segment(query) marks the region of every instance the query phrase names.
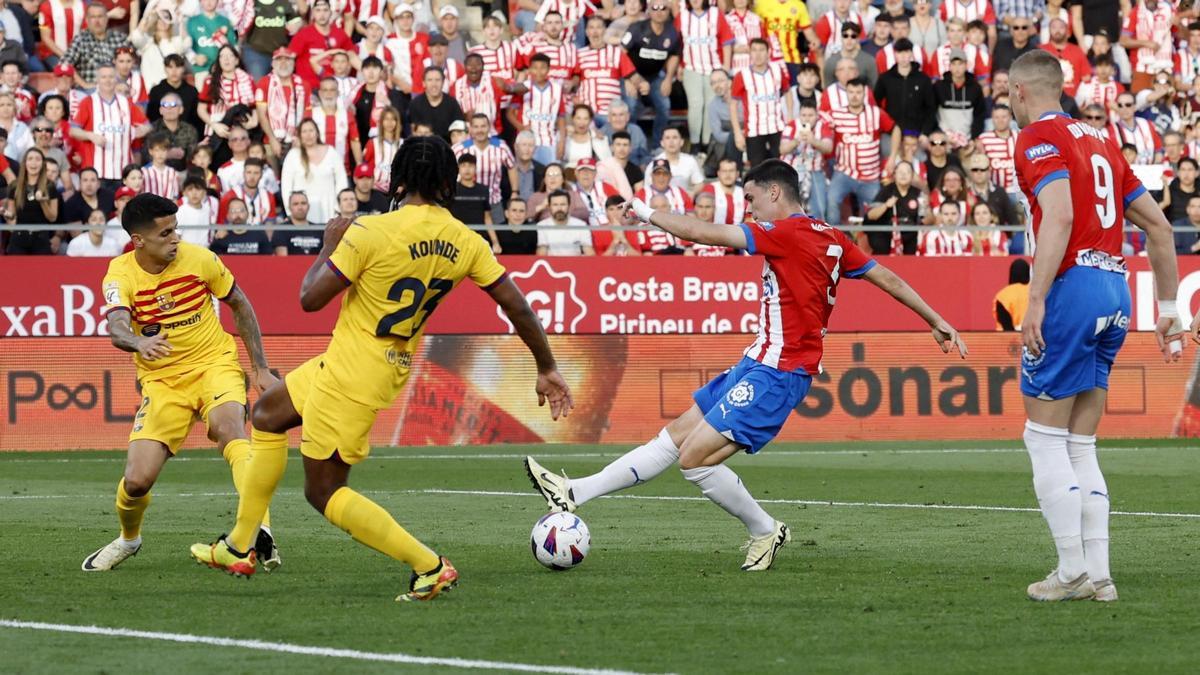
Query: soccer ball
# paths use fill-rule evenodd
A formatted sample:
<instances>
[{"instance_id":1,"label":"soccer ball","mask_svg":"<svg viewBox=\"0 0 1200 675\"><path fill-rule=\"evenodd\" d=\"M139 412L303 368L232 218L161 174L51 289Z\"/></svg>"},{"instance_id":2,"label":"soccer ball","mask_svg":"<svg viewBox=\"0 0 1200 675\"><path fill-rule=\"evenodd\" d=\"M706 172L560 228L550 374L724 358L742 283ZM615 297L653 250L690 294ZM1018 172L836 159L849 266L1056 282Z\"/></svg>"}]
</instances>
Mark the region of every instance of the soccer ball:
<instances>
[{"instance_id":1,"label":"soccer ball","mask_svg":"<svg viewBox=\"0 0 1200 675\"><path fill-rule=\"evenodd\" d=\"M590 547L590 535L586 524L578 517L572 514L555 512L545 515L536 522L531 533L530 543L535 559L545 567L558 571L568 570L580 564L586 556Z\"/></svg>"}]
</instances>

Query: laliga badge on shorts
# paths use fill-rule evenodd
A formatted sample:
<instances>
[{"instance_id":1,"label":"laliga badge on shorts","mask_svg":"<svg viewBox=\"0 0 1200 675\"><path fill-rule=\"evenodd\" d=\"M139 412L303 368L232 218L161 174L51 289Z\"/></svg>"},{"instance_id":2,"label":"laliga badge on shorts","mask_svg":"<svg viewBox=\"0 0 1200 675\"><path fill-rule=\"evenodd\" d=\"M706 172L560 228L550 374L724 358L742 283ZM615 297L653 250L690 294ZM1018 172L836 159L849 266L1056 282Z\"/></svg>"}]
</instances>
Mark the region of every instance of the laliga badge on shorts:
<instances>
[{"instance_id":1,"label":"laliga badge on shorts","mask_svg":"<svg viewBox=\"0 0 1200 675\"><path fill-rule=\"evenodd\" d=\"M1027 347L1022 347L1022 362L1025 367L1037 367L1044 361L1046 353L1044 349L1037 357L1033 356Z\"/></svg>"},{"instance_id":2,"label":"laliga badge on shorts","mask_svg":"<svg viewBox=\"0 0 1200 675\"><path fill-rule=\"evenodd\" d=\"M754 400L754 389L752 384L746 381L741 381L730 390L727 394L727 401L732 405L739 408L749 405Z\"/></svg>"}]
</instances>

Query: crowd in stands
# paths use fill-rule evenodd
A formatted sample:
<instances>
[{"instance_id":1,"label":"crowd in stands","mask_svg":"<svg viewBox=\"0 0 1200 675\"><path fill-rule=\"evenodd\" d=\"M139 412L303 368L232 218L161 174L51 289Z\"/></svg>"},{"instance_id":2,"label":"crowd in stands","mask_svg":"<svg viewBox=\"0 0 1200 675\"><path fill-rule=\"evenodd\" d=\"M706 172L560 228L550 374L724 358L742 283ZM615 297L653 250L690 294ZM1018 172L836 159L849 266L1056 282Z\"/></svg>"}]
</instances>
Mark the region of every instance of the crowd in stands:
<instances>
[{"instance_id":1,"label":"crowd in stands","mask_svg":"<svg viewBox=\"0 0 1200 675\"><path fill-rule=\"evenodd\" d=\"M654 206L730 224L743 220L746 206L739 180L746 168L779 156L797 168L808 212L857 232L861 245L875 254L1009 255L1029 252L1023 233L997 229L1026 220L1014 169L1016 126L1009 104L1008 68L1024 52L1044 48L1060 58L1065 78L1064 108L1117 143L1174 224L1179 253L1200 253L1200 189L1200 9L1188 0L625 0L336 0L0 0L0 180L5 224L60 224L61 228L2 232L4 253L113 256L130 245L119 224L122 207L135 194L148 191L178 201L182 238L224 254L312 254L320 247L320 231L296 229L337 216L388 211L391 205L390 163L406 137L441 135L460 157L456 217L477 226L497 253L566 255L731 254L654 232L598 231L558 226L616 224L624 202L637 196ZM1142 243L1131 235L1126 252L1138 254Z\"/></svg>"}]
</instances>

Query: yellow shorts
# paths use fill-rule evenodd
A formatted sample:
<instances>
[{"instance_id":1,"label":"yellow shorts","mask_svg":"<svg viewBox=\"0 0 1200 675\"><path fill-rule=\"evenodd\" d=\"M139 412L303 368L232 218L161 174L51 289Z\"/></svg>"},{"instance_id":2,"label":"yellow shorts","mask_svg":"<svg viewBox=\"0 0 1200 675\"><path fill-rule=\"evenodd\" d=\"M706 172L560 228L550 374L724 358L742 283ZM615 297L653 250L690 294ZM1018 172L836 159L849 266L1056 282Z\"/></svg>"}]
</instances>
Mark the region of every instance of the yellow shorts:
<instances>
[{"instance_id":1,"label":"yellow shorts","mask_svg":"<svg viewBox=\"0 0 1200 675\"><path fill-rule=\"evenodd\" d=\"M319 460L328 459L336 452L344 463L352 465L364 460L370 453L369 437L379 410L349 400L327 381L324 369L325 355L321 355L306 362L286 375L285 383L295 410L299 412L303 420L300 449L303 456Z\"/></svg>"},{"instance_id":2,"label":"yellow shorts","mask_svg":"<svg viewBox=\"0 0 1200 675\"><path fill-rule=\"evenodd\" d=\"M130 440L153 440L163 443L172 454L176 453L188 435L195 420L203 420L207 425L209 412L217 406L234 401L246 408L246 375L236 361L230 360L197 368L193 371L176 377L144 383L142 390L143 400L135 418Z\"/></svg>"}]
</instances>

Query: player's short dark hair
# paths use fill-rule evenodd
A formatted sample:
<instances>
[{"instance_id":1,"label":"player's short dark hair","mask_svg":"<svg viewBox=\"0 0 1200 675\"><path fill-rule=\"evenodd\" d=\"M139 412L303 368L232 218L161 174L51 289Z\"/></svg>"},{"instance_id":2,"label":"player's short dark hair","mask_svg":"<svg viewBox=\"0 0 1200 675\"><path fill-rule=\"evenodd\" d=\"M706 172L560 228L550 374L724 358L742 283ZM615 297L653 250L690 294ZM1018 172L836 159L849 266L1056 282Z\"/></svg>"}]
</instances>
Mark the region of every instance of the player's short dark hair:
<instances>
[{"instance_id":1,"label":"player's short dark hair","mask_svg":"<svg viewBox=\"0 0 1200 675\"><path fill-rule=\"evenodd\" d=\"M486 113L478 112L471 115L470 119L471 123L477 119L483 119L486 123L491 124L491 119Z\"/></svg>"},{"instance_id":2,"label":"player's short dark hair","mask_svg":"<svg viewBox=\"0 0 1200 675\"><path fill-rule=\"evenodd\" d=\"M187 61L179 54L172 53L165 56L163 61L165 66L187 67Z\"/></svg>"},{"instance_id":3,"label":"player's short dark hair","mask_svg":"<svg viewBox=\"0 0 1200 675\"><path fill-rule=\"evenodd\" d=\"M122 170L122 181L135 171L142 172L142 166L135 163L131 163L124 166Z\"/></svg>"},{"instance_id":4,"label":"player's short dark hair","mask_svg":"<svg viewBox=\"0 0 1200 675\"><path fill-rule=\"evenodd\" d=\"M79 176L82 177L86 173L91 173L95 174L99 177L98 171L96 168L89 166L80 169Z\"/></svg>"},{"instance_id":5,"label":"player's short dark hair","mask_svg":"<svg viewBox=\"0 0 1200 675\"><path fill-rule=\"evenodd\" d=\"M860 76L852 79L847 82L844 86L848 88L852 86L857 86L867 88L868 86L868 82L866 78Z\"/></svg>"},{"instance_id":6,"label":"player's short dark hair","mask_svg":"<svg viewBox=\"0 0 1200 675\"><path fill-rule=\"evenodd\" d=\"M121 216L122 227L129 234L146 230L154 225L157 219L173 215L178 211L178 206L173 201L152 193L141 193L133 197L126 205Z\"/></svg>"},{"instance_id":7,"label":"player's short dark hair","mask_svg":"<svg viewBox=\"0 0 1200 675\"><path fill-rule=\"evenodd\" d=\"M170 135L162 130L153 132L147 136L145 143L147 149L152 149L158 147L170 147Z\"/></svg>"},{"instance_id":8,"label":"player's short dark hair","mask_svg":"<svg viewBox=\"0 0 1200 675\"><path fill-rule=\"evenodd\" d=\"M737 159L730 157L722 157L718 163L718 168L722 165L727 163L731 163L735 165L735 168L740 168L740 163Z\"/></svg>"},{"instance_id":9,"label":"player's short dark hair","mask_svg":"<svg viewBox=\"0 0 1200 675\"><path fill-rule=\"evenodd\" d=\"M874 23L877 25L881 23L886 24L890 26L893 22L892 16L886 14L881 14L875 18Z\"/></svg>"},{"instance_id":10,"label":"player's short dark hair","mask_svg":"<svg viewBox=\"0 0 1200 675\"><path fill-rule=\"evenodd\" d=\"M202 190L207 191L206 183L199 175L188 173L184 179L181 188L182 191L187 191L188 189L195 188Z\"/></svg>"},{"instance_id":11,"label":"player's short dark hair","mask_svg":"<svg viewBox=\"0 0 1200 675\"><path fill-rule=\"evenodd\" d=\"M907 38L901 38L895 41L893 48L895 53L906 52L913 52L914 46L911 40Z\"/></svg>"},{"instance_id":12,"label":"player's short dark hair","mask_svg":"<svg viewBox=\"0 0 1200 675\"><path fill-rule=\"evenodd\" d=\"M961 211L961 207L959 202L951 199L943 202L939 205L938 209L939 211L943 208L948 206L952 206L956 211Z\"/></svg>"},{"instance_id":13,"label":"player's short dark hair","mask_svg":"<svg viewBox=\"0 0 1200 675\"><path fill-rule=\"evenodd\" d=\"M820 76L820 69L813 63L806 62L799 65L797 69L797 78L800 74L809 73Z\"/></svg>"},{"instance_id":14,"label":"player's short dark hair","mask_svg":"<svg viewBox=\"0 0 1200 675\"><path fill-rule=\"evenodd\" d=\"M449 208L455 197L457 182L457 162L453 151L448 143L439 136L418 136L407 139L396 153L391 166L390 182L393 187L393 208L410 194L416 194L425 200Z\"/></svg>"},{"instance_id":15,"label":"player's short dark hair","mask_svg":"<svg viewBox=\"0 0 1200 675\"><path fill-rule=\"evenodd\" d=\"M770 43L766 39L760 38L754 38L749 41L749 46L753 47L754 45L759 44L765 47L769 50L770 48Z\"/></svg>"},{"instance_id":16,"label":"player's short dark hair","mask_svg":"<svg viewBox=\"0 0 1200 675\"><path fill-rule=\"evenodd\" d=\"M1030 284L1031 271L1030 264L1024 258L1018 258L1010 265L1009 276L1009 284L1015 283Z\"/></svg>"},{"instance_id":17,"label":"player's short dark hair","mask_svg":"<svg viewBox=\"0 0 1200 675\"><path fill-rule=\"evenodd\" d=\"M537 53L530 57L529 61L531 65L534 63L545 63L548 68L551 64L551 60L547 54L541 53Z\"/></svg>"},{"instance_id":18,"label":"player's short dark hair","mask_svg":"<svg viewBox=\"0 0 1200 675\"><path fill-rule=\"evenodd\" d=\"M902 15L890 17L891 22L894 26L898 24L911 24L911 20L908 15L902 14Z\"/></svg>"},{"instance_id":19,"label":"player's short dark hair","mask_svg":"<svg viewBox=\"0 0 1200 675\"><path fill-rule=\"evenodd\" d=\"M465 164L477 165L477 159L473 154L465 153L457 158L457 163L460 167Z\"/></svg>"},{"instance_id":20,"label":"player's short dark hair","mask_svg":"<svg viewBox=\"0 0 1200 675\"><path fill-rule=\"evenodd\" d=\"M506 210L511 207L514 202L520 202L527 205L527 201L522 197L518 195L512 195L505 204L505 208Z\"/></svg>"},{"instance_id":21,"label":"player's short dark hair","mask_svg":"<svg viewBox=\"0 0 1200 675\"><path fill-rule=\"evenodd\" d=\"M612 195L606 199L605 204L605 209L615 206L623 204L625 201L624 197L617 195Z\"/></svg>"},{"instance_id":22,"label":"player's short dark hair","mask_svg":"<svg viewBox=\"0 0 1200 675\"><path fill-rule=\"evenodd\" d=\"M468 61L474 60L479 60L482 64L483 60L482 55L476 52L473 52L466 55L464 59L464 64ZM365 66L365 60L364 62L364 68Z\"/></svg>"},{"instance_id":23,"label":"player's short dark hair","mask_svg":"<svg viewBox=\"0 0 1200 675\"><path fill-rule=\"evenodd\" d=\"M619 131L615 131L612 135L610 142L615 140L620 139L626 140L632 142L632 138L628 131L623 130Z\"/></svg>"},{"instance_id":24,"label":"player's short dark hair","mask_svg":"<svg viewBox=\"0 0 1200 675\"><path fill-rule=\"evenodd\" d=\"M794 201L800 201L800 193L799 178L795 169L786 162L778 159L770 159L754 167L745 175L744 180L746 184L753 182L763 185L778 185L783 191L786 197Z\"/></svg>"},{"instance_id":25,"label":"player's short dark hair","mask_svg":"<svg viewBox=\"0 0 1200 675\"><path fill-rule=\"evenodd\" d=\"M561 197L566 199L570 202L570 194L566 190L558 189L553 191L547 196L546 203L549 204L553 199Z\"/></svg>"},{"instance_id":26,"label":"player's short dark hair","mask_svg":"<svg viewBox=\"0 0 1200 675\"><path fill-rule=\"evenodd\" d=\"M0 70L10 65L16 66L24 75L25 71L20 62L12 59L8 59L0 63Z\"/></svg>"},{"instance_id":27,"label":"player's short dark hair","mask_svg":"<svg viewBox=\"0 0 1200 675\"><path fill-rule=\"evenodd\" d=\"M1093 69L1103 65L1115 68L1115 63L1111 53L1104 53L1095 57L1093 65Z\"/></svg>"},{"instance_id":28,"label":"player's short dark hair","mask_svg":"<svg viewBox=\"0 0 1200 675\"><path fill-rule=\"evenodd\" d=\"M376 56L372 55L362 59L360 70L372 67L383 68L384 66L383 61Z\"/></svg>"},{"instance_id":29,"label":"player's short dark hair","mask_svg":"<svg viewBox=\"0 0 1200 675\"><path fill-rule=\"evenodd\" d=\"M248 157L244 162L244 168L255 166L261 169L265 169L266 163L263 159L255 157Z\"/></svg>"},{"instance_id":30,"label":"player's short dark hair","mask_svg":"<svg viewBox=\"0 0 1200 675\"><path fill-rule=\"evenodd\" d=\"M432 65L425 68L422 74L422 78L426 77L430 74L435 72L445 79L445 73L443 69L437 66L432 66Z\"/></svg>"},{"instance_id":31,"label":"player's short dark hair","mask_svg":"<svg viewBox=\"0 0 1200 675\"><path fill-rule=\"evenodd\" d=\"M983 21L979 19L974 19L966 24L966 30L978 30L987 33L987 24Z\"/></svg>"}]
</instances>

